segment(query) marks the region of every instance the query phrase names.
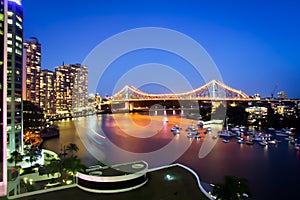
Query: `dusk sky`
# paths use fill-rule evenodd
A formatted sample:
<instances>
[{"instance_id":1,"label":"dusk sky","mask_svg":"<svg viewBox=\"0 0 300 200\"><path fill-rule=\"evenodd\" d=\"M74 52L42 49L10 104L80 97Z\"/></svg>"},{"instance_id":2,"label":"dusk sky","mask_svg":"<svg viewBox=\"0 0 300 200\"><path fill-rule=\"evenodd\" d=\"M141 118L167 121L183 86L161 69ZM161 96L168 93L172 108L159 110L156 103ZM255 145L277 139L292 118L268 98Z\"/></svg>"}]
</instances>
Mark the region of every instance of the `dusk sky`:
<instances>
[{"instance_id":1,"label":"dusk sky","mask_svg":"<svg viewBox=\"0 0 300 200\"><path fill-rule=\"evenodd\" d=\"M147 1L138 0L128 1L105 1L99 0L79 1L63 0L59 1L47 0L23 0L24 14L24 38L37 37L42 45L42 69L48 69L52 70L63 63L82 63L90 52L99 44L111 36L130 29L145 27L159 27L171 29L185 34L201 44L216 64L222 76L224 83L236 89L241 90L250 95L258 92L263 97L268 97L277 84L276 92L285 90L290 98L300 98L300 37L300 0L244 1L237 0L233 1L180 1L176 0L170 1L157 0ZM111 65L101 83L88 83L92 84L99 84L97 91L101 95L110 94L115 81L134 66L150 63L159 63L172 67L184 75L190 82L194 89L204 84L203 80L194 74L189 63L182 59L167 52L151 50L133 52L123 56ZM158 87L143 87L148 92L157 93Z\"/></svg>"}]
</instances>

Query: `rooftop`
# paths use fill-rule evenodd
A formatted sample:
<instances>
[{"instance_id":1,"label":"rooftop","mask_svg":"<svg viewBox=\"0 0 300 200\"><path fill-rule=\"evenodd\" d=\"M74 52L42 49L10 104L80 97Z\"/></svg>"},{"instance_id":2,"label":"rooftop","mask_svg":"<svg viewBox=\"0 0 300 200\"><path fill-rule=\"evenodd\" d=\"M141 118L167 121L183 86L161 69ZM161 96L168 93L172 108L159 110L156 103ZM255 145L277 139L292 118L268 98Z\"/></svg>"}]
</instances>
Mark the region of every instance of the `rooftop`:
<instances>
[{"instance_id":1,"label":"rooftop","mask_svg":"<svg viewBox=\"0 0 300 200\"><path fill-rule=\"evenodd\" d=\"M197 180L193 174L181 167L177 166L173 166L173 167L161 169L155 171L149 172L149 181L145 185L140 188L131 191L114 194L99 194L86 192L76 187L68 189L60 190L22 198L18 198L21 200L48 200L53 199L60 200L71 199L75 197L78 199L92 199L111 200L118 199L116 200L139 199L147 200L160 199L169 199L167 200L176 199L189 199L206 200L208 199L201 191L198 186Z\"/></svg>"}]
</instances>

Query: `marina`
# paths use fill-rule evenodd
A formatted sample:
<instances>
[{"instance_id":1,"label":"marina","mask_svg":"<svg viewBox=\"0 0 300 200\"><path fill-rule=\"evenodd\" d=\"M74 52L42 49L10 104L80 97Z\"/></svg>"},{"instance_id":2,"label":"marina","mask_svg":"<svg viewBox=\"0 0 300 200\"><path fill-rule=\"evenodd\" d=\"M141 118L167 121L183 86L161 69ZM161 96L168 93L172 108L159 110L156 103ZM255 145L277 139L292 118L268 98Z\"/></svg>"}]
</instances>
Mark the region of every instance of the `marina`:
<instances>
[{"instance_id":1,"label":"marina","mask_svg":"<svg viewBox=\"0 0 300 200\"><path fill-rule=\"evenodd\" d=\"M106 158L111 162L115 162L120 161L121 155L109 148L104 151L100 147L105 145L103 137L98 137L93 133L93 142L98 142L99 150L95 156L83 143L78 134L80 130L78 125L91 128L99 133L101 129L110 141L126 151L144 153L157 151L174 141L175 148L170 150L164 157L157 157L155 162L145 159L149 164L149 168L172 163L180 163L192 168L198 175L202 182L213 183L222 182L224 175L232 175L245 178L249 180L251 192L255 199L295 199L298 195L297 188L300 175L298 171L300 167L300 156L299 145L284 139L286 137L277 136L274 130L267 130L268 134L272 135L267 145L262 146L257 142L249 139L255 134L261 134L257 131L249 131L250 134L230 137L228 143L224 144L221 138L215 135L213 126L199 128L199 138L192 137L188 138L188 131L184 131L193 123L196 124L196 121L185 119L178 116L168 116L168 123L164 122L161 116L154 117L134 113L130 114L102 115L84 117L71 120L58 121L58 125L60 129L60 137L51 139L44 142L44 148L59 152L61 144L76 143L80 149L78 155L86 165L94 165L98 163L97 155L104 153ZM210 152L204 158L199 158L199 152L205 141L211 140L217 142ZM158 132L150 137L138 138L128 134L137 133L143 129L145 134L154 130L158 130ZM179 134L173 134L170 130L177 125L182 128ZM137 126L133 126L129 128L126 124L128 115ZM182 151L177 157L173 157L179 150ZM241 138L245 138L244 142L238 143ZM298 139L299 135L295 134L293 139ZM149 128L150 121L155 125ZM184 149L180 148L187 144L189 145ZM171 157L174 160L167 160Z\"/></svg>"}]
</instances>

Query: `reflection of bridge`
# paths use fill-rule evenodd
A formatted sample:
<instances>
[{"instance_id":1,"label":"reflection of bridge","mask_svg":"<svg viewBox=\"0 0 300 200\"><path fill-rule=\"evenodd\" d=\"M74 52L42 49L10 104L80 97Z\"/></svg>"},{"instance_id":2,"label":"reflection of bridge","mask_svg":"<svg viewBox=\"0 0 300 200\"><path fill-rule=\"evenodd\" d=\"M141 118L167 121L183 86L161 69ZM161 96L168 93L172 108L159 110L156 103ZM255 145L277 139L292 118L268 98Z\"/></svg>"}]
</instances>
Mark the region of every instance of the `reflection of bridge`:
<instances>
[{"instance_id":1,"label":"reflection of bridge","mask_svg":"<svg viewBox=\"0 0 300 200\"><path fill-rule=\"evenodd\" d=\"M253 100L248 95L241 91L232 88L216 80L213 80L199 88L185 93L173 94L152 94L146 93L132 86L126 86L117 93L113 95L112 101L113 105L122 105L117 107L129 110L137 109L137 107L148 107L154 104L159 104L165 107L187 107L191 108L194 104L190 102L207 101L246 101Z\"/></svg>"}]
</instances>

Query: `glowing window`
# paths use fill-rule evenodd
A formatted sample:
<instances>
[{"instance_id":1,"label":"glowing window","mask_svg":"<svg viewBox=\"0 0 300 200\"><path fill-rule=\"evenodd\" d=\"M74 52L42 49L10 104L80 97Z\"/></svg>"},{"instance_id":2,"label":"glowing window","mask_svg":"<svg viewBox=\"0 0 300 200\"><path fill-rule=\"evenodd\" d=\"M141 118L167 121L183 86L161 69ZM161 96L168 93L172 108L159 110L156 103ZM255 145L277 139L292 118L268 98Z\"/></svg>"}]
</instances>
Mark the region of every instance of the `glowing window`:
<instances>
[{"instance_id":1,"label":"glowing window","mask_svg":"<svg viewBox=\"0 0 300 200\"><path fill-rule=\"evenodd\" d=\"M9 17L12 17L14 13L10 11L7 12Z\"/></svg>"},{"instance_id":2,"label":"glowing window","mask_svg":"<svg viewBox=\"0 0 300 200\"><path fill-rule=\"evenodd\" d=\"M17 17L18 21L22 22L23 21L21 17L17 15L16 14L16 19Z\"/></svg>"},{"instance_id":3,"label":"glowing window","mask_svg":"<svg viewBox=\"0 0 300 200\"><path fill-rule=\"evenodd\" d=\"M7 127L7 131L11 131L11 126L9 124Z\"/></svg>"},{"instance_id":4,"label":"glowing window","mask_svg":"<svg viewBox=\"0 0 300 200\"><path fill-rule=\"evenodd\" d=\"M20 29L22 29L22 25L20 23L16 22L16 26Z\"/></svg>"}]
</instances>

